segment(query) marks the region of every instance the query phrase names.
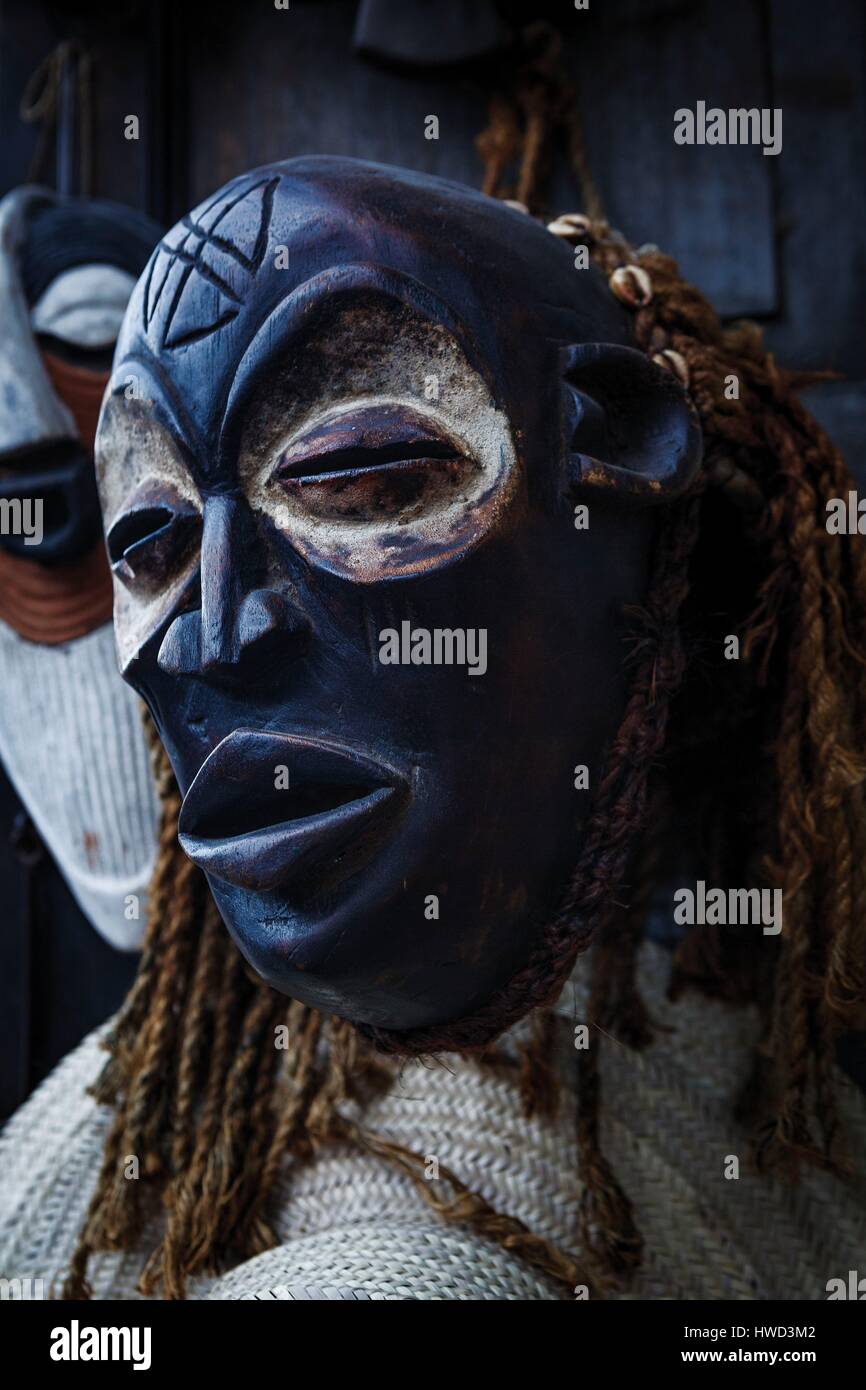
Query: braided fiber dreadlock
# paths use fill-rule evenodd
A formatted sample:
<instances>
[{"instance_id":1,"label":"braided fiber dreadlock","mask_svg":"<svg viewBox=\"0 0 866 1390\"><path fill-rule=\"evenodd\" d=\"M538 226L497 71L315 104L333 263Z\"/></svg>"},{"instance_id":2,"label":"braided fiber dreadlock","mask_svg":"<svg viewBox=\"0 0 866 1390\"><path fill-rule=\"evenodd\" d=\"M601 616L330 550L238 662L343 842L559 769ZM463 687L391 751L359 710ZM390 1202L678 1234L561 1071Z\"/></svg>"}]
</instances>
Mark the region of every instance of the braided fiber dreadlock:
<instances>
[{"instance_id":1,"label":"braided fiber dreadlock","mask_svg":"<svg viewBox=\"0 0 866 1390\"><path fill-rule=\"evenodd\" d=\"M837 1038L866 1024L866 682L866 548L862 537L827 534L827 501L845 497L854 483L836 449L797 399L796 391L831 374L782 371L763 347L759 328L746 322L725 329L704 297L681 279L675 263L652 246L637 252L606 224L588 163L574 89L562 65L560 36L542 23L523 32L511 95L497 92L478 146L485 164L485 192L521 200L537 213L556 140L563 138L589 214L559 218L549 230L588 251L618 297L633 308L636 344L682 380L700 417L704 439L703 472L659 530L655 575L645 609L636 615L634 682L563 910L541 936L533 961L484 1011L465 1023L450 1045L476 1045L506 1022L554 996L583 946L597 936L589 1014L594 1027L638 1048L651 1040L651 1024L634 982L636 952L655 884L675 863L672 846L691 846L693 864L723 886L758 881L783 890L785 925L780 939L705 925L687 935L676 954L670 990L673 999L690 983L731 1002L757 1001L764 1018L763 1039L736 1111L758 1125L757 1163L795 1176L801 1160L847 1171L831 1083ZM578 1127L585 1193L585 1240L605 1262L622 1271L641 1259L629 1204L599 1151L599 1046L583 1058ZM718 660L726 635L741 636L741 661ZM505 183L510 162L517 160L516 185ZM733 378L739 389L731 400L723 388ZM631 881L631 907L618 903Z\"/></svg>"},{"instance_id":2,"label":"braided fiber dreadlock","mask_svg":"<svg viewBox=\"0 0 866 1390\"><path fill-rule=\"evenodd\" d=\"M632 684L564 902L524 969L476 1015L453 1025L401 1035L353 1028L279 996L250 974L222 927L202 878L177 847L178 792L163 752L155 745L164 813L150 924L138 977L107 1042L109 1057L94 1094L115 1109L101 1171L63 1294L86 1297L90 1253L133 1248L144 1236L148 1209L164 1208L163 1230L141 1273L141 1290L182 1298L188 1277L255 1254L275 1243L267 1211L283 1163L307 1161L324 1143L347 1143L401 1170L444 1219L472 1225L569 1288L580 1282L602 1291L640 1261L642 1244L629 1204L600 1148L600 1038L606 1033L635 1048L649 1043L653 1027L634 980L636 959L654 889L689 862L722 887L757 882L783 890L784 926L779 938L702 925L686 936L675 955L671 993L692 984L731 1002L755 1001L764 1021L762 1042L737 1109L756 1123L758 1163L793 1174L802 1160L846 1170L833 1092L834 1051L840 1033L866 1025L866 738L866 554L861 538L827 535L826 502L846 494L852 482L837 452L795 396L812 379L779 369L752 324L723 327L710 306L656 247L635 251L602 220L593 188L589 213L553 223L555 233L585 246L614 293L633 308L635 343L685 384L704 428L704 464L696 483L660 520L646 604L633 614ZM537 1012L518 1081L527 1112L555 1109L550 1007L579 953L595 937L588 1018L597 1035L580 1063L578 1113L584 1247L595 1277L440 1168L451 1195L423 1179L423 1158L345 1118L340 1103L391 1084L394 1072L371 1051L415 1056L454 1050L478 1054L488 1067L504 1064L491 1041L531 1009ZM531 31L539 61L520 69L517 97L494 96L489 130L478 141L487 168L486 192L511 195L502 182L512 159L522 159L517 185L534 206L555 136L562 133L585 189L588 171L573 101L545 32ZM727 634L740 635L741 660L719 659ZM139 1157L142 1182L126 1182L122 1166L129 1154ZM287 1024L292 1050L274 1048L274 1028ZM728 400L723 387L732 376L739 396Z\"/></svg>"},{"instance_id":3,"label":"braided fiber dreadlock","mask_svg":"<svg viewBox=\"0 0 866 1390\"><path fill-rule=\"evenodd\" d=\"M340 1104L350 1098L361 1101L393 1083L396 1073L376 1061L353 1027L279 995L250 972L222 925L202 874L182 853L176 836L180 797L168 760L148 719L154 764L163 808L158 861L151 887L149 926L136 979L105 1043L109 1056L92 1094L115 1109L98 1180L62 1292L64 1298L89 1298L88 1264L94 1252L132 1250L151 1237L146 1221L163 1206L162 1230L147 1258L138 1284L142 1293L184 1298L188 1279L248 1258L277 1244L267 1213L283 1164L309 1161L323 1144L340 1143L372 1155L402 1172L445 1221L471 1225L570 1290L577 1282L599 1287L580 1264L509 1216L499 1212L442 1164L437 1185L424 1180L425 1158L341 1115ZM525 1047L519 1081L531 1111L550 1105L549 1031ZM285 1024L292 1047L282 1051L274 1044L279 1026ZM140 1181L128 1182L124 1171L132 1156L139 1161ZM493 1051L486 1059L491 1068L514 1064Z\"/></svg>"}]
</instances>

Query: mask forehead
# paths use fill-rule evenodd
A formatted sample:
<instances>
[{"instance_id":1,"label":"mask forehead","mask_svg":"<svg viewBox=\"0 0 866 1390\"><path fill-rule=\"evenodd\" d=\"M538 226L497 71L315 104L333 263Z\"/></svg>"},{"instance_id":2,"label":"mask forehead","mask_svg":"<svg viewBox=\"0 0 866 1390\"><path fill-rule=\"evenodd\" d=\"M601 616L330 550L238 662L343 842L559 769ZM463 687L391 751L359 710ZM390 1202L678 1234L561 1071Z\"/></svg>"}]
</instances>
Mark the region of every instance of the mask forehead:
<instances>
[{"instance_id":1,"label":"mask forehead","mask_svg":"<svg viewBox=\"0 0 866 1390\"><path fill-rule=\"evenodd\" d=\"M477 365L483 366L494 396L517 399L526 388L524 362L538 360L537 350L600 335L612 342L628 341L627 319L592 271L575 271L569 250L524 215L458 185L350 160L320 158L267 167L232 182L177 224L158 247L132 299L117 348L118 374L135 375L135 362L150 364L183 403L192 435L189 449L212 462L241 365L254 366L249 349L265 324L269 339L252 359L276 350L290 314L269 323L278 308L293 298L302 316L319 297L372 285L409 301L439 323L458 323Z\"/></svg>"}]
</instances>

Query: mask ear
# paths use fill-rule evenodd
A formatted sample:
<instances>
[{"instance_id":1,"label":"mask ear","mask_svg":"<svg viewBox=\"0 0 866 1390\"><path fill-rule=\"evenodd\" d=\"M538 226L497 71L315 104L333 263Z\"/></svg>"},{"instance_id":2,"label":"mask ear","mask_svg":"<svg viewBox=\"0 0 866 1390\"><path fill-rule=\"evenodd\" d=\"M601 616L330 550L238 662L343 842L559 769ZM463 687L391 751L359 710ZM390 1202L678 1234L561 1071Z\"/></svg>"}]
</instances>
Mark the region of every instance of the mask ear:
<instances>
[{"instance_id":1,"label":"mask ear","mask_svg":"<svg viewBox=\"0 0 866 1390\"><path fill-rule=\"evenodd\" d=\"M571 487L613 489L643 502L670 501L680 495L693 480L702 458L702 435L697 415L678 379L633 348L610 344L590 343L561 349L566 398L566 468Z\"/></svg>"}]
</instances>

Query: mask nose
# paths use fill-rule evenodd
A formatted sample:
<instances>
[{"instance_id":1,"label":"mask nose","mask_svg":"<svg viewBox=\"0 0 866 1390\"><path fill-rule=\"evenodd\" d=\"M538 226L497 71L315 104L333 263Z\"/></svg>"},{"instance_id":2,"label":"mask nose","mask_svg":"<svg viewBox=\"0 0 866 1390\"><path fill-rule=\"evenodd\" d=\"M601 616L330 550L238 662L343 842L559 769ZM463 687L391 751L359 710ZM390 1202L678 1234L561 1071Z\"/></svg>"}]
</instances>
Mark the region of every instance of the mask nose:
<instances>
[{"instance_id":1,"label":"mask nose","mask_svg":"<svg viewBox=\"0 0 866 1390\"><path fill-rule=\"evenodd\" d=\"M232 496L211 497L205 504L201 552L201 608L178 616L166 632L157 659L160 669L169 674L231 681L249 678L254 668L264 660L297 658L305 650L310 632L309 623L285 595L273 589L253 586L257 540L247 506Z\"/></svg>"}]
</instances>

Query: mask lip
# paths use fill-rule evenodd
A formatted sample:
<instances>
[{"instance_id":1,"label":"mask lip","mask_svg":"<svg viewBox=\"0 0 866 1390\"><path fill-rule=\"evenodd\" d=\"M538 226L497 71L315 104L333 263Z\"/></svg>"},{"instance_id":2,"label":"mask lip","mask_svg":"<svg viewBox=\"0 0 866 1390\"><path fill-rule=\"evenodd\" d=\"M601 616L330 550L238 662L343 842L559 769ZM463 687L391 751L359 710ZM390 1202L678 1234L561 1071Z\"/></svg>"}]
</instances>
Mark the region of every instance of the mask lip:
<instances>
[{"instance_id":1,"label":"mask lip","mask_svg":"<svg viewBox=\"0 0 866 1390\"><path fill-rule=\"evenodd\" d=\"M34 334L47 335L71 347L88 351L110 348L116 340L135 281L133 275L107 262L89 262L63 271L50 282L31 309L31 324Z\"/></svg>"}]
</instances>

